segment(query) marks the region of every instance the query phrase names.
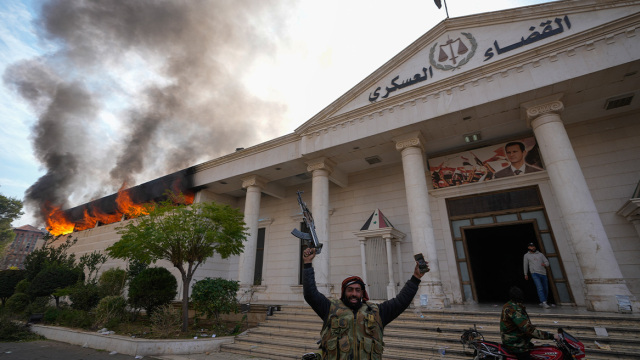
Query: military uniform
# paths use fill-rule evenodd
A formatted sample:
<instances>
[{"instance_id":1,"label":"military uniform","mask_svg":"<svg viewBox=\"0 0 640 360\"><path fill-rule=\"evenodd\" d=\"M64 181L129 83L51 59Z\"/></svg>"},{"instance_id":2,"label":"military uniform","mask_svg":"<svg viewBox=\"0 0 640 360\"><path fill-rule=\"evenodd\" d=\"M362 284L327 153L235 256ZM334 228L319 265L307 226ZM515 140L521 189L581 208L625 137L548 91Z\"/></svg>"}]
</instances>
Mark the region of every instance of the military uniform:
<instances>
[{"instance_id":1,"label":"military uniform","mask_svg":"<svg viewBox=\"0 0 640 360\"><path fill-rule=\"evenodd\" d=\"M316 289L314 268L309 264L305 264L303 276L303 288L305 300L324 322L321 332L321 342L322 358L330 360L353 359L368 359L377 360L381 359L384 345L383 338L383 331L384 327L403 312L409 305L417 292L420 280L414 276L407 282L396 298L388 300L378 305L364 301L356 311L350 308L338 299L328 299Z\"/></svg>"},{"instance_id":2,"label":"military uniform","mask_svg":"<svg viewBox=\"0 0 640 360\"><path fill-rule=\"evenodd\" d=\"M501 339L502 343L508 350L516 355L525 354L534 346L530 341L532 338L545 339L553 339L555 334L539 330L532 324L523 304L511 300L503 306L502 311L500 325Z\"/></svg>"}]
</instances>

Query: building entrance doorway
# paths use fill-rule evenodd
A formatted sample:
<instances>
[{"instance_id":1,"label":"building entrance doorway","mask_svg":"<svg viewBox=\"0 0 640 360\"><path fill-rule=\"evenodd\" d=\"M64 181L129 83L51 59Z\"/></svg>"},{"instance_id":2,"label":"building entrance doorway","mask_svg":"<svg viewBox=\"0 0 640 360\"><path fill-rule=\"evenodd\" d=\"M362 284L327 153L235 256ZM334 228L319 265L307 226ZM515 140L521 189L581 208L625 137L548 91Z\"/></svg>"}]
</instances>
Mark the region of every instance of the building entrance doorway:
<instances>
[{"instance_id":1,"label":"building entrance doorway","mask_svg":"<svg viewBox=\"0 0 640 360\"><path fill-rule=\"evenodd\" d=\"M523 256L526 252L528 243L533 242L540 249L533 222L526 223L507 225L500 225L468 229L464 229L464 239L467 245L472 278L475 286L477 302L482 303L503 304L508 298L508 291L511 286L518 286L525 292L525 303L538 304L539 302L535 286L532 280L526 281L524 277L523 264ZM555 304L550 285L549 301Z\"/></svg>"},{"instance_id":2,"label":"building entrance doorway","mask_svg":"<svg viewBox=\"0 0 640 360\"><path fill-rule=\"evenodd\" d=\"M463 301L467 303L503 303L507 300L509 287L515 285L521 287L525 293L527 302L538 304L537 292L532 280L525 281L522 262L529 242L535 243L540 251L547 257L550 265L547 272L549 283L549 295L548 302L558 304L574 304L573 298L557 245L537 187L525 187L503 191L446 199Z\"/></svg>"}]
</instances>

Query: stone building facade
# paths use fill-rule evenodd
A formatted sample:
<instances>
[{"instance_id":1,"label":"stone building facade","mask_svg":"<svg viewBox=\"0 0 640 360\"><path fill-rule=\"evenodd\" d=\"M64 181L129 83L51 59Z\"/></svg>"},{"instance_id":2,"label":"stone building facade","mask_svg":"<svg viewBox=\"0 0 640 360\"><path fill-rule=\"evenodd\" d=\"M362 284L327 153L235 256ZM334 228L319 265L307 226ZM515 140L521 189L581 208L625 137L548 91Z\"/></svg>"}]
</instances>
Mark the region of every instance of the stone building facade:
<instances>
[{"instance_id":1,"label":"stone building facade","mask_svg":"<svg viewBox=\"0 0 640 360\"><path fill-rule=\"evenodd\" d=\"M313 212L317 233L325 247L313 262L320 291L338 296L340 281L348 275L364 275L379 301L393 295L412 274L414 253L424 253L432 270L423 280L415 304L441 308L453 304L502 302L510 284L523 286L531 303L536 300L532 284L524 281L521 262L528 242L535 242L551 261L551 288L553 303L585 307L595 311L618 311L618 299L628 298L636 310L640 293L640 207L636 188L640 179L640 1L569 0L444 20L292 133L195 166L194 183L199 189L195 201L218 201L243 209L250 234L243 255L228 259L210 258L195 278L217 277L240 280L245 300L282 304L303 302L300 281L301 241L290 234L302 219L296 196L298 189ZM114 223L77 233L79 253L105 248L117 240ZM521 174L502 177L512 163L513 142L523 143L526 166ZM362 231L363 224L377 210L394 226ZM107 266L123 266L115 261Z\"/></svg>"},{"instance_id":2,"label":"stone building facade","mask_svg":"<svg viewBox=\"0 0 640 360\"><path fill-rule=\"evenodd\" d=\"M30 225L25 225L12 229L16 235L12 243L9 244L1 264L1 269L7 269L13 267L20 269L24 269L24 261L27 255L44 244L44 240L43 238L46 233L46 231L36 228Z\"/></svg>"}]
</instances>

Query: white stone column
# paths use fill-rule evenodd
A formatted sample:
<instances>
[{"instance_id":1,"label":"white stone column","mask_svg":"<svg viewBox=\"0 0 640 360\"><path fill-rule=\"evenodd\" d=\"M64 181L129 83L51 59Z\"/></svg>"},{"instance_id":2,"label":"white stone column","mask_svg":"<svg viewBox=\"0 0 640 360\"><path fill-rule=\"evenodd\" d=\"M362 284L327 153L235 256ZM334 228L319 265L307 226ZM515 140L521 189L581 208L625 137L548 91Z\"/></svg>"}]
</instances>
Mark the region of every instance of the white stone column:
<instances>
[{"instance_id":1,"label":"white stone column","mask_svg":"<svg viewBox=\"0 0 640 360\"><path fill-rule=\"evenodd\" d=\"M366 255L366 240L367 239L363 238L359 240L360 244L361 259L362 273L362 278L365 284L367 284L367 276Z\"/></svg>"},{"instance_id":2,"label":"white stone column","mask_svg":"<svg viewBox=\"0 0 640 360\"><path fill-rule=\"evenodd\" d=\"M588 310L618 312L616 295L626 295L633 299L632 307L638 310L638 303L631 294L624 280L596 207L560 116L564 104L556 99L542 104L522 104L526 111L528 124L532 127L559 206L583 276L586 304Z\"/></svg>"},{"instance_id":3,"label":"white stone column","mask_svg":"<svg viewBox=\"0 0 640 360\"><path fill-rule=\"evenodd\" d=\"M449 306L449 302L443 291L436 250L435 239L430 211L428 191L426 177L426 169L424 153L424 146L425 140L420 132L416 131L393 139L396 143L396 149L401 152L407 201L412 243L414 253L422 253L429 264L430 272L423 276L418 293L414 301L415 306L420 306L420 295L428 295L428 308L440 308ZM412 267L414 262L412 258Z\"/></svg>"},{"instance_id":4,"label":"white stone column","mask_svg":"<svg viewBox=\"0 0 640 360\"><path fill-rule=\"evenodd\" d=\"M393 262L392 257L392 240L391 236L385 236L384 239L385 239L387 255L387 259L388 273L389 283L387 287L387 299L395 298L396 294L396 290L394 280Z\"/></svg>"},{"instance_id":5,"label":"white stone column","mask_svg":"<svg viewBox=\"0 0 640 360\"><path fill-rule=\"evenodd\" d=\"M240 282L241 293L252 286L254 281L255 264L257 247L258 225L261 195L261 191L265 186L268 181L256 175L254 175L242 179L242 187L246 189L247 194L245 199L244 220L248 229L249 234L244 245L244 251L240 254L239 261L238 278Z\"/></svg>"},{"instance_id":6,"label":"white stone column","mask_svg":"<svg viewBox=\"0 0 640 360\"><path fill-rule=\"evenodd\" d=\"M329 269L330 263L329 200L329 176L333 169L334 164L330 160L323 157L307 162L307 171L312 172L312 203L311 208L319 241L323 244L322 253L316 256L313 262L315 273L317 287L320 292L327 296L331 295L330 273Z\"/></svg>"}]
</instances>

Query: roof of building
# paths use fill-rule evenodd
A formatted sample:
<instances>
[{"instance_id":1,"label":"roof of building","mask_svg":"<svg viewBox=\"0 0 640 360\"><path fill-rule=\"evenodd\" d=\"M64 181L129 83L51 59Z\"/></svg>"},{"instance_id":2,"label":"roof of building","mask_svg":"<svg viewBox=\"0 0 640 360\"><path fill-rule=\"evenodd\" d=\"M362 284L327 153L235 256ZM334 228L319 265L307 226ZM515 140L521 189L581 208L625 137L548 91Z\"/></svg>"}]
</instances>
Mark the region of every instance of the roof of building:
<instances>
[{"instance_id":1,"label":"roof of building","mask_svg":"<svg viewBox=\"0 0 640 360\"><path fill-rule=\"evenodd\" d=\"M46 232L33 226L28 224L15 228L14 229L14 230L29 231L43 233L43 234Z\"/></svg>"}]
</instances>

